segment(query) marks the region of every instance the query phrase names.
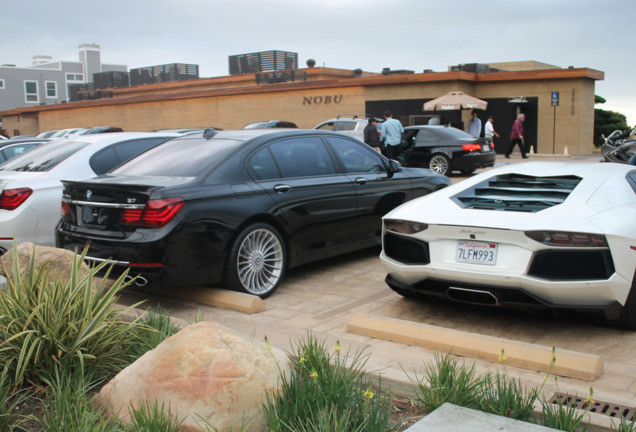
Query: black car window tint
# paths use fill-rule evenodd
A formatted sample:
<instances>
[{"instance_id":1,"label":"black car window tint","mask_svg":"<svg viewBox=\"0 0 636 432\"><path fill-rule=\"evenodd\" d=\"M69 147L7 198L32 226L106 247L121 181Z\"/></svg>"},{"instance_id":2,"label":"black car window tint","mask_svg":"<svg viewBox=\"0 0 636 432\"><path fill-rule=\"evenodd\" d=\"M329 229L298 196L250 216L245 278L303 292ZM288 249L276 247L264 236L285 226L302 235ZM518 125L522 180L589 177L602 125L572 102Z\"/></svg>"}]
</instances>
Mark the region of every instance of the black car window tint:
<instances>
[{"instance_id":1,"label":"black car window tint","mask_svg":"<svg viewBox=\"0 0 636 432\"><path fill-rule=\"evenodd\" d=\"M103 174L128 161L142 153L166 141L165 137L131 140L115 144L104 149L92 156L89 163L94 172L98 174Z\"/></svg>"},{"instance_id":2,"label":"black car window tint","mask_svg":"<svg viewBox=\"0 0 636 432\"><path fill-rule=\"evenodd\" d=\"M173 176L188 177L197 176L206 171L210 172L223 163L230 157L236 153L236 149L243 142L238 140L220 139L215 138L208 140L196 136L173 139L148 151L113 170L114 173L128 175Z\"/></svg>"},{"instance_id":3,"label":"black car window tint","mask_svg":"<svg viewBox=\"0 0 636 432\"><path fill-rule=\"evenodd\" d=\"M345 168L346 172L350 173L371 172L376 172L385 171L385 166L381 156L375 151L351 140L337 137L327 137L329 143L331 144L342 161Z\"/></svg>"},{"instance_id":4,"label":"black car window tint","mask_svg":"<svg viewBox=\"0 0 636 432\"><path fill-rule=\"evenodd\" d=\"M302 177L332 174L336 172L334 165L327 151L319 137L299 137L297 138L289 139L276 142L270 145L270 149L282 173L283 177Z\"/></svg>"},{"instance_id":5,"label":"black car window tint","mask_svg":"<svg viewBox=\"0 0 636 432\"><path fill-rule=\"evenodd\" d=\"M0 151L0 162L3 162L7 160L9 158L6 155L4 150Z\"/></svg>"},{"instance_id":6,"label":"black car window tint","mask_svg":"<svg viewBox=\"0 0 636 432\"><path fill-rule=\"evenodd\" d=\"M248 166L256 180L266 180L280 178L280 174L272 156L268 148L264 148L256 152L248 161Z\"/></svg>"},{"instance_id":7,"label":"black car window tint","mask_svg":"<svg viewBox=\"0 0 636 432\"><path fill-rule=\"evenodd\" d=\"M439 136L434 132L423 129L421 129L417 134L416 138L416 142L432 142L439 141Z\"/></svg>"},{"instance_id":8,"label":"black car window tint","mask_svg":"<svg viewBox=\"0 0 636 432\"><path fill-rule=\"evenodd\" d=\"M635 193L636 193L636 171L632 172L630 172L627 177L628 182Z\"/></svg>"},{"instance_id":9,"label":"black car window tint","mask_svg":"<svg viewBox=\"0 0 636 432\"><path fill-rule=\"evenodd\" d=\"M339 122L335 122L333 129L335 131L346 131L355 130L357 123L352 121L337 121Z\"/></svg>"},{"instance_id":10,"label":"black car window tint","mask_svg":"<svg viewBox=\"0 0 636 432\"><path fill-rule=\"evenodd\" d=\"M9 160L0 167L0 171L44 172L50 170L73 154L85 147L89 143L68 141L69 142L57 142L40 146L28 152Z\"/></svg>"}]
</instances>

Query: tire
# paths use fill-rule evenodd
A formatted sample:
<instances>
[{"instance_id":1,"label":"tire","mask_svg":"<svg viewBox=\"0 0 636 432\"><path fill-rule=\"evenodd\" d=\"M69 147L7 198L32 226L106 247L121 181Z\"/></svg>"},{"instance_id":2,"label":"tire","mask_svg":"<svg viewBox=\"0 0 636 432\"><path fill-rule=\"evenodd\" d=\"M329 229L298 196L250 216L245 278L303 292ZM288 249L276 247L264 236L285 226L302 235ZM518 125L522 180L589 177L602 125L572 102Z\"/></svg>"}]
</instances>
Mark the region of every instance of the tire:
<instances>
[{"instance_id":1,"label":"tire","mask_svg":"<svg viewBox=\"0 0 636 432\"><path fill-rule=\"evenodd\" d=\"M224 277L224 286L233 290L259 296L261 298L266 298L275 291L283 277L287 259L284 243L280 234L275 228L268 224L262 223L256 223L245 228L232 244Z\"/></svg>"},{"instance_id":2,"label":"tire","mask_svg":"<svg viewBox=\"0 0 636 432\"><path fill-rule=\"evenodd\" d=\"M619 318L609 323L619 328L630 330L636 330L636 273L635 273L630 291L627 298L620 315Z\"/></svg>"},{"instance_id":3,"label":"tire","mask_svg":"<svg viewBox=\"0 0 636 432\"><path fill-rule=\"evenodd\" d=\"M429 162L429 168L437 173L443 175L447 175L451 173L452 167L450 159L446 156L438 153L432 156Z\"/></svg>"}]
</instances>

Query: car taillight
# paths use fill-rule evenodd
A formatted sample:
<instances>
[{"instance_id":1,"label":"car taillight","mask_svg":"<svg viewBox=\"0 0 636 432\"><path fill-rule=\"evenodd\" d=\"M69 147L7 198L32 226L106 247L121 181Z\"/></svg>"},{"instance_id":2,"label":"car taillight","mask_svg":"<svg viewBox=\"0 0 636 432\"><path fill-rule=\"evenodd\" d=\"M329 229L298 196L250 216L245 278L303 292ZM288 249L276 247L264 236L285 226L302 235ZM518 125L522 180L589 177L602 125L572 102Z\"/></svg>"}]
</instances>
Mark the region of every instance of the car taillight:
<instances>
[{"instance_id":1,"label":"car taillight","mask_svg":"<svg viewBox=\"0 0 636 432\"><path fill-rule=\"evenodd\" d=\"M69 202L63 201L61 203L61 216L64 217L70 217L70 209L68 203Z\"/></svg>"},{"instance_id":2,"label":"car taillight","mask_svg":"<svg viewBox=\"0 0 636 432\"><path fill-rule=\"evenodd\" d=\"M33 192L31 188L19 188L17 189L5 189L0 196L0 209L9 210L14 210L20 206Z\"/></svg>"},{"instance_id":3,"label":"car taillight","mask_svg":"<svg viewBox=\"0 0 636 432\"><path fill-rule=\"evenodd\" d=\"M527 231L524 235L540 243L551 246L578 247L598 247L607 248L608 244L605 236L600 234L577 233L571 232L539 231Z\"/></svg>"},{"instance_id":4,"label":"car taillight","mask_svg":"<svg viewBox=\"0 0 636 432\"><path fill-rule=\"evenodd\" d=\"M466 144L462 145L462 150L471 152L481 150L481 144L471 143L473 144Z\"/></svg>"},{"instance_id":5,"label":"car taillight","mask_svg":"<svg viewBox=\"0 0 636 432\"><path fill-rule=\"evenodd\" d=\"M185 204L184 200L180 198L168 198L164 199L149 200L143 209L125 209L120 221L122 224L133 225L147 226L159 228L164 226L173 219Z\"/></svg>"},{"instance_id":6,"label":"car taillight","mask_svg":"<svg viewBox=\"0 0 636 432\"><path fill-rule=\"evenodd\" d=\"M403 234L414 234L425 230L428 228L428 224L415 222L406 221L398 220L392 220L388 219L384 221L384 225L386 230L395 232Z\"/></svg>"}]
</instances>

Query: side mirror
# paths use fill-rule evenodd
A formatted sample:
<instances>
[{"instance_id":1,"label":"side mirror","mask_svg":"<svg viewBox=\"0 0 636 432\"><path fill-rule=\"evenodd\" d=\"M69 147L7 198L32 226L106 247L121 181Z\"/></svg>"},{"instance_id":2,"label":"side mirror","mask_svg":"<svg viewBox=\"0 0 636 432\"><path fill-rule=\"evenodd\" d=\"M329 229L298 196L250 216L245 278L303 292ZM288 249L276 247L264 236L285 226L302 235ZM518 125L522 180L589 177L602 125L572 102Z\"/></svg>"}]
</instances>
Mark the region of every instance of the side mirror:
<instances>
[{"instance_id":1,"label":"side mirror","mask_svg":"<svg viewBox=\"0 0 636 432\"><path fill-rule=\"evenodd\" d=\"M394 160L390 159L392 160L389 160L389 165L387 171L387 173L389 178L393 177L394 174L401 171L402 170L402 166L401 165L398 161Z\"/></svg>"}]
</instances>

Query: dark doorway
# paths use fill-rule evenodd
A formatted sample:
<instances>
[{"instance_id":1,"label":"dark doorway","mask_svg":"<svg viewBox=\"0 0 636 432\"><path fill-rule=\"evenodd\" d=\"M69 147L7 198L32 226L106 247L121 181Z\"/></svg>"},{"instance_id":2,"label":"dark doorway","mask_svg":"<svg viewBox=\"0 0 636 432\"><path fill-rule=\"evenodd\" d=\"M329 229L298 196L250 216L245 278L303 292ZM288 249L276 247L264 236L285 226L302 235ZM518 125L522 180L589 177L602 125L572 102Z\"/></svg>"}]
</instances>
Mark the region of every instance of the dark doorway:
<instances>
[{"instance_id":1,"label":"dark doorway","mask_svg":"<svg viewBox=\"0 0 636 432\"><path fill-rule=\"evenodd\" d=\"M442 125L449 124L460 129L465 130L459 111L446 111L424 112L423 107L424 103L432 99L406 99L402 100L368 101L365 104L365 113L381 118L386 110L391 111L394 118L399 119L404 126L409 126L414 118L419 118L423 115L438 115ZM489 105L487 110L476 110L483 126L491 114L494 118L494 129L501 136L494 141L497 154L504 154L507 150L510 143L510 135L513 123L517 114L517 104L508 102L508 98L485 98ZM531 145L535 153L542 152L549 152L545 142L542 146L537 144L537 127L538 97L528 97L526 103L518 104L521 112L526 115L524 123L524 132L526 151L529 152Z\"/></svg>"}]
</instances>

